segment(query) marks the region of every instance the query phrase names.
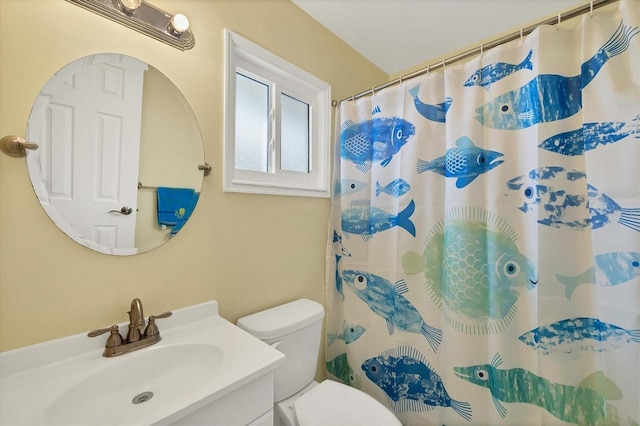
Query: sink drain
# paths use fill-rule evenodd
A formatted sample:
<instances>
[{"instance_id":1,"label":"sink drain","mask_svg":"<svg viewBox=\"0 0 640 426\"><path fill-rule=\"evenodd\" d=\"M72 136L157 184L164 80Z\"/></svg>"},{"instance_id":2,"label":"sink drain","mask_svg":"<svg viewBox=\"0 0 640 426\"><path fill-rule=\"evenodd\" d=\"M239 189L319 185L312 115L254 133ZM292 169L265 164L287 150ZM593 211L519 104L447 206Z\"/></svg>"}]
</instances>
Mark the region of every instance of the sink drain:
<instances>
[{"instance_id":1,"label":"sink drain","mask_svg":"<svg viewBox=\"0 0 640 426\"><path fill-rule=\"evenodd\" d=\"M150 400L154 396L153 392L147 391L148 392L143 392L137 395L132 399L132 403L135 404L141 404L146 402Z\"/></svg>"}]
</instances>

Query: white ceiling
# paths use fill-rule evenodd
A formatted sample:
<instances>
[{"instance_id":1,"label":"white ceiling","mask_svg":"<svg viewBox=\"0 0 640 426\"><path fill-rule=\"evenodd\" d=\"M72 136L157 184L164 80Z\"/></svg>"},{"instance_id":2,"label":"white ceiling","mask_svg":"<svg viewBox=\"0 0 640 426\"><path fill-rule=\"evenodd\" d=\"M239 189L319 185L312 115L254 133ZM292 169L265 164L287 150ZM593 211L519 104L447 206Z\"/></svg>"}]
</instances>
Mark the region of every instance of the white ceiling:
<instances>
[{"instance_id":1,"label":"white ceiling","mask_svg":"<svg viewBox=\"0 0 640 426\"><path fill-rule=\"evenodd\" d=\"M429 60L441 57L461 49L474 46L511 31L515 31L583 4L589 4L588 0L293 0L291 1L389 75L394 75L426 64Z\"/></svg>"}]
</instances>

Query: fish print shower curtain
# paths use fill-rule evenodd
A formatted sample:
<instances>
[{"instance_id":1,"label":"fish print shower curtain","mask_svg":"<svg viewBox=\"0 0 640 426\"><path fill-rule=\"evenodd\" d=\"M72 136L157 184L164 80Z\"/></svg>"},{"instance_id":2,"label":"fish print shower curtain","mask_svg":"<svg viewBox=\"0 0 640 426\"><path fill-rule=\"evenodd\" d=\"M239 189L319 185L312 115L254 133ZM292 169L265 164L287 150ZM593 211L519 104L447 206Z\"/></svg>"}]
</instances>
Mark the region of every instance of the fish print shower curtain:
<instances>
[{"instance_id":1,"label":"fish print shower curtain","mask_svg":"<svg viewBox=\"0 0 640 426\"><path fill-rule=\"evenodd\" d=\"M605 425L640 424L640 1L625 0L612 7L588 13L561 27L541 26L528 36L490 50L461 65L446 65L443 72L430 72L364 98L342 102L339 108L334 188L327 256L327 376L362 390L388 406L404 424L554 424Z\"/></svg>"}]
</instances>

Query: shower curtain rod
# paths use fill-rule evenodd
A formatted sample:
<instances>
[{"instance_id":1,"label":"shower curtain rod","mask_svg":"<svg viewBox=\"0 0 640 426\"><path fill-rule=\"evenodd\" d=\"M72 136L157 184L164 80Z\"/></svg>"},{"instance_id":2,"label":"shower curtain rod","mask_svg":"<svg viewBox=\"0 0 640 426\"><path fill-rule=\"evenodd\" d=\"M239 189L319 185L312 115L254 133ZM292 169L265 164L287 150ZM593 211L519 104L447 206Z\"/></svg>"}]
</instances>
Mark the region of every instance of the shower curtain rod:
<instances>
[{"instance_id":1,"label":"shower curtain rod","mask_svg":"<svg viewBox=\"0 0 640 426\"><path fill-rule=\"evenodd\" d=\"M444 60L382 84L366 91L356 94L341 100L338 103L350 100L354 100L391 86L398 84L405 80L425 74L430 71L442 68L449 64L461 61L477 54L481 53L485 50L493 48L505 43L521 38L531 33L539 26L556 24L579 16L588 12L590 13L599 8L620 1L618 0L592 0L591 2L559 14L555 17L541 21L512 33L476 47Z\"/></svg>"}]
</instances>

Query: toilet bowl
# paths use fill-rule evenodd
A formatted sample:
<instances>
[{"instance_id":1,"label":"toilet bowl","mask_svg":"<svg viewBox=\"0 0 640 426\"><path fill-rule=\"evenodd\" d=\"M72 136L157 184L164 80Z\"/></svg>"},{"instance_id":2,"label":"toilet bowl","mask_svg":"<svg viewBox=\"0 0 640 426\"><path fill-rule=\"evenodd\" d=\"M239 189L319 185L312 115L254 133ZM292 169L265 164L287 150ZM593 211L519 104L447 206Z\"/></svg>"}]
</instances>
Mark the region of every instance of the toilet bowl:
<instances>
[{"instance_id":1,"label":"toilet bowl","mask_svg":"<svg viewBox=\"0 0 640 426\"><path fill-rule=\"evenodd\" d=\"M276 369L274 379L274 421L277 426L332 426L337 425L402 426L394 414L371 396L347 385L330 380L326 380L320 383L314 381L318 358L324 312L322 305L307 299L300 299L295 301L241 318L237 322L238 326L284 353L286 357L284 365Z\"/></svg>"}]
</instances>

